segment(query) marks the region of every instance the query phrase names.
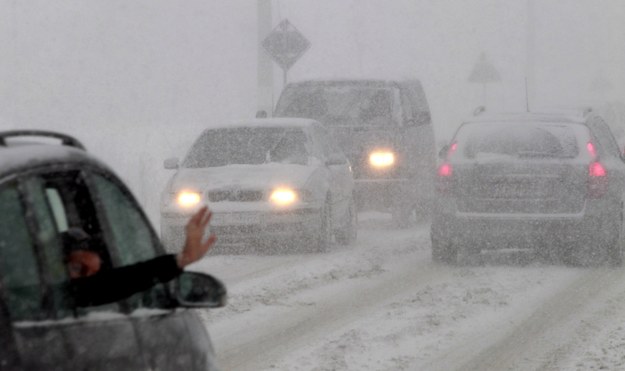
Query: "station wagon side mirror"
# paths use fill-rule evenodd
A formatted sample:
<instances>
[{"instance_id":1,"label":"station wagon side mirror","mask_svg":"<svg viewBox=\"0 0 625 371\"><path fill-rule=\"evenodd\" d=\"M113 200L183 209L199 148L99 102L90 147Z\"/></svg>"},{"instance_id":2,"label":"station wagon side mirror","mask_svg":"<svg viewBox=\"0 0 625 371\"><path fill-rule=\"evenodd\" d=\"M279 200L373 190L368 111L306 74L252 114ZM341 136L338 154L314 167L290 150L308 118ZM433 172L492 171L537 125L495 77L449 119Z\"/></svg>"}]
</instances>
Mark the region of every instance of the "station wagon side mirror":
<instances>
[{"instance_id":1,"label":"station wagon side mirror","mask_svg":"<svg viewBox=\"0 0 625 371\"><path fill-rule=\"evenodd\" d=\"M224 284L215 278L209 275L195 272L183 272L174 283L174 292L179 306L191 308L216 308L225 306L227 299L227 291Z\"/></svg>"},{"instance_id":2,"label":"station wagon side mirror","mask_svg":"<svg viewBox=\"0 0 625 371\"><path fill-rule=\"evenodd\" d=\"M164 168L167 169L178 169L179 167L179 159L175 157L171 158L169 158L165 160L164 161Z\"/></svg>"},{"instance_id":3,"label":"station wagon side mirror","mask_svg":"<svg viewBox=\"0 0 625 371\"><path fill-rule=\"evenodd\" d=\"M325 162L327 166L340 165L346 164L346 162L347 162L345 157L337 153L336 153L329 155Z\"/></svg>"}]
</instances>

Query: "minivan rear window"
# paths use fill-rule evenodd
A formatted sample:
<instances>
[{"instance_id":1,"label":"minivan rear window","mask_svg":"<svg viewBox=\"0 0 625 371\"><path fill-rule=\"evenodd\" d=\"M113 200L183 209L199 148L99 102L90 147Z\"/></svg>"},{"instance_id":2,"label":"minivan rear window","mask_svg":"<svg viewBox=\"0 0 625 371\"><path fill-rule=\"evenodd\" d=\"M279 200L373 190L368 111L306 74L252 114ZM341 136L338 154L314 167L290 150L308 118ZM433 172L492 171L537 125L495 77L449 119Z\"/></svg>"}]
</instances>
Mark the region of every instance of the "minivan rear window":
<instances>
[{"instance_id":1,"label":"minivan rear window","mask_svg":"<svg viewBox=\"0 0 625 371\"><path fill-rule=\"evenodd\" d=\"M463 155L467 158L474 158L479 156L502 155L526 158L574 158L579 154L578 137L574 128L568 125L526 122L510 123L491 122L487 123L471 123L463 125L457 133L456 140Z\"/></svg>"}]
</instances>

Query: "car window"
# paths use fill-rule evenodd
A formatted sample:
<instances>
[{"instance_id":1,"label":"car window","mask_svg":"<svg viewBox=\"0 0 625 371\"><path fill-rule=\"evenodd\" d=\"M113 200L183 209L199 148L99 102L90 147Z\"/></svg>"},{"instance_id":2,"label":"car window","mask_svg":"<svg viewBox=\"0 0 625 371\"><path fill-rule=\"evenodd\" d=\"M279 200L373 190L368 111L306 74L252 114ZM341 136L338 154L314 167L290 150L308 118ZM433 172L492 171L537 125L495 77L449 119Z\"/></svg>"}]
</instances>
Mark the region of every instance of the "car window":
<instances>
[{"instance_id":1,"label":"car window","mask_svg":"<svg viewBox=\"0 0 625 371\"><path fill-rule=\"evenodd\" d=\"M600 145L600 150L603 149L607 155L614 157L620 157L620 151L618 145L615 140L608 126L603 121L599 119L594 119L591 124L593 133L596 137Z\"/></svg>"},{"instance_id":2,"label":"car window","mask_svg":"<svg viewBox=\"0 0 625 371\"><path fill-rule=\"evenodd\" d=\"M456 138L460 152L467 158L504 155L518 157L545 157L572 158L577 156L579 152L577 135L575 131L569 127L562 125L536 124L525 122L521 123L474 123L465 125L460 129Z\"/></svg>"},{"instance_id":3,"label":"car window","mask_svg":"<svg viewBox=\"0 0 625 371\"><path fill-rule=\"evenodd\" d=\"M146 220L140 211L138 205L131 200L129 196L116 184L110 180L100 175L94 174L92 177L99 201L97 205L102 211L110 230L113 245L119 260L119 265L126 265L153 258L156 254L155 239Z\"/></svg>"},{"instance_id":4,"label":"car window","mask_svg":"<svg viewBox=\"0 0 625 371\"><path fill-rule=\"evenodd\" d=\"M25 214L25 209L15 184L11 184L0 189L0 256L0 275L2 290L7 307L13 320L39 319L45 317L42 311L43 294L40 276L40 272L35 253L34 241L31 237Z\"/></svg>"}]
</instances>

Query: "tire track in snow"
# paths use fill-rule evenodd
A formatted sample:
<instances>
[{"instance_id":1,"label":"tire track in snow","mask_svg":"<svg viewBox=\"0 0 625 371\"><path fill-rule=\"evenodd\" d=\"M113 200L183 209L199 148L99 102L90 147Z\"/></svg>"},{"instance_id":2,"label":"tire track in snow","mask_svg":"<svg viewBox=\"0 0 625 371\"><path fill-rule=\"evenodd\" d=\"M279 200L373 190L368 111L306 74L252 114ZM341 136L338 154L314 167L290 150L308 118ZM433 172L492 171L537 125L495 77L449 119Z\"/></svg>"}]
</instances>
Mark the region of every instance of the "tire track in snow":
<instances>
[{"instance_id":1,"label":"tire track in snow","mask_svg":"<svg viewBox=\"0 0 625 371\"><path fill-rule=\"evenodd\" d=\"M545 367L546 362L561 350L563 346L574 334L576 328L580 323L580 318L584 318L585 310L595 301L603 301L610 285L622 284L625 274L624 270L594 269L584 273L538 307L521 314L515 318L509 318L498 326L492 324L485 331L474 334L462 344L447 353L442 357L426 365L427 370L536 370ZM509 325L510 321L520 321L512 329Z\"/></svg>"}]
</instances>

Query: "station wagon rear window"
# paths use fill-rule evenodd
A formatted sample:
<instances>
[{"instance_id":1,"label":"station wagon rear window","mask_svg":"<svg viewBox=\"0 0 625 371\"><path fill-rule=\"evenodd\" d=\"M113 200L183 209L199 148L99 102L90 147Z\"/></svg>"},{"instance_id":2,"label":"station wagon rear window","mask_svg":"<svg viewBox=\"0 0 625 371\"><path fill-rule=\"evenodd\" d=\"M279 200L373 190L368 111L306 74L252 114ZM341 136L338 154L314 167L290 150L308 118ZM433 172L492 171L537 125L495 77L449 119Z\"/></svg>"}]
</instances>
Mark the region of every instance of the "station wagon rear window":
<instances>
[{"instance_id":1,"label":"station wagon rear window","mask_svg":"<svg viewBox=\"0 0 625 371\"><path fill-rule=\"evenodd\" d=\"M456 136L456 140L459 149L466 158L473 158L492 155L503 155L524 158L574 158L579 154L578 131L571 125L526 122L510 123L488 122L490 123L471 123L463 125Z\"/></svg>"}]
</instances>

